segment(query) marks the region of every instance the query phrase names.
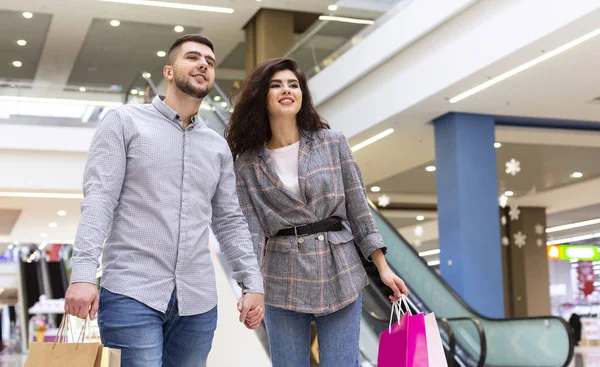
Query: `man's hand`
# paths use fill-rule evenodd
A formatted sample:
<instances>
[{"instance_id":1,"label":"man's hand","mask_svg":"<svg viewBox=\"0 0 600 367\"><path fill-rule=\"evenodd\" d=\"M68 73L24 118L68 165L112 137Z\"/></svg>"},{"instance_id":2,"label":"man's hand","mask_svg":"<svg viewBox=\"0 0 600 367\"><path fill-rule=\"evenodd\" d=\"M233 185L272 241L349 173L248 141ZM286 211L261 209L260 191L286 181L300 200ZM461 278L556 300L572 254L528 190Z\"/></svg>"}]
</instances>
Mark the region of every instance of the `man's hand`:
<instances>
[{"instance_id":1,"label":"man's hand","mask_svg":"<svg viewBox=\"0 0 600 367\"><path fill-rule=\"evenodd\" d=\"M92 320L95 319L98 311L99 299L98 291L95 284L87 283L72 283L68 288L65 297L65 313L69 315L74 315L84 320L89 315Z\"/></svg>"},{"instance_id":2,"label":"man's hand","mask_svg":"<svg viewBox=\"0 0 600 367\"><path fill-rule=\"evenodd\" d=\"M264 317L264 295L256 293L246 293L240 299L237 306L240 313L240 322L244 323L247 328L253 330L258 328L261 322Z\"/></svg>"}]
</instances>

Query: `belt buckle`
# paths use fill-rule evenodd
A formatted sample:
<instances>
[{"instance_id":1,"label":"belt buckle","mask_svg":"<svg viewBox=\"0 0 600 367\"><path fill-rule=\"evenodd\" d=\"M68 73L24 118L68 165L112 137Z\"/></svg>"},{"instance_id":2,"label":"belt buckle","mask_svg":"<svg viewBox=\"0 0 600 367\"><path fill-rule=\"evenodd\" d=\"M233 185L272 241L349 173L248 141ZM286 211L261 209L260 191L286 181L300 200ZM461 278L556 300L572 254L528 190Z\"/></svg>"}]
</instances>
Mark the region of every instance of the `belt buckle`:
<instances>
[{"instance_id":1,"label":"belt buckle","mask_svg":"<svg viewBox=\"0 0 600 367\"><path fill-rule=\"evenodd\" d=\"M297 230L298 226L294 226L294 229L295 237L299 237Z\"/></svg>"}]
</instances>

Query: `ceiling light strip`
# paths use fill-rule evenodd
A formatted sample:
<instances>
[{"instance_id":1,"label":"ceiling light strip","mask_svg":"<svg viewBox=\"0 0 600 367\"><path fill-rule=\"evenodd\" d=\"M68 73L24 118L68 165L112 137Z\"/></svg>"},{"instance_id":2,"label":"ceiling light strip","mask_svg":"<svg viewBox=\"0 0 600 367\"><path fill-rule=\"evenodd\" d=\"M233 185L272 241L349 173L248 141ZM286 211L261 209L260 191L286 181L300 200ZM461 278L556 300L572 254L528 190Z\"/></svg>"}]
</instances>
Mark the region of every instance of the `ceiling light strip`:
<instances>
[{"instance_id":1,"label":"ceiling light strip","mask_svg":"<svg viewBox=\"0 0 600 367\"><path fill-rule=\"evenodd\" d=\"M551 233L572 229L587 226L598 224L600 223L600 218L595 218L597 219L593 219L574 223L562 225L551 227L546 229L546 233Z\"/></svg>"},{"instance_id":2,"label":"ceiling light strip","mask_svg":"<svg viewBox=\"0 0 600 367\"><path fill-rule=\"evenodd\" d=\"M209 12L224 13L230 14L234 12L234 9L230 8L209 6L198 5L192 4L174 3L161 1L141 0L99 0L97 1L105 2L126 4L168 8L188 10Z\"/></svg>"},{"instance_id":3,"label":"ceiling light strip","mask_svg":"<svg viewBox=\"0 0 600 367\"><path fill-rule=\"evenodd\" d=\"M320 20L333 21L348 23L357 24L364 24L368 25L375 24L373 20L362 19L352 18L333 16L321 15L319 18Z\"/></svg>"},{"instance_id":4,"label":"ceiling light strip","mask_svg":"<svg viewBox=\"0 0 600 367\"><path fill-rule=\"evenodd\" d=\"M450 99L449 102L454 103L458 102L494 85L506 79L530 68L536 65L572 48L600 34L600 28L599 28L581 37L559 47L538 57L502 74L479 85Z\"/></svg>"},{"instance_id":5,"label":"ceiling light strip","mask_svg":"<svg viewBox=\"0 0 600 367\"><path fill-rule=\"evenodd\" d=\"M553 245L564 244L568 243L575 242L583 241L600 237L600 233L592 233L594 234L589 234L578 236L548 241L546 243L548 246Z\"/></svg>"},{"instance_id":6,"label":"ceiling light strip","mask_svg":"<svg viewBox=\"0 0 600 367\"><path fill-rule=\"evenodd\" d=\"M440 254L440 249L435 249L433 250L426 251L422 252L419 252L419 256L422 257L434 255Z\"/></svg>"},{"instance_id":7,"label":"ceiling light strip","mask_svg":"<svg viewBox=\"0 0 600 367\"><path fill-rule=\"evenodd\" d=\"M21 192L0 192L0 197L24 198L45 198L68 199L83 199L83 194L67 193L43 193Z\"/></svg>"},{"instance_id":8,"label":"ceiling light strip","mask_svg":"<svg viewBox=\"0 0 600 367\"><path fill-rule=\"evenodd\" d=\"M395 129L391 128L390 128L381 133L378 134L358 144L351 148L353 152L357 152L356 151L365 147L393 133Z\"/></svg>"},{"instance_id":9,"label":"ceiling light strip","mask_svg":"<svg viewBox=\"0 0 600 367\"><path fill-rule=\"evenodd\" d=\"M17 102L26 102L49 103L55 104L76 105L96 106L111 107L115 107L123 105L121 102L99 101L69 99L42 98L34 97L10 96L0 96L0 101Z\"/></svg>"}]
</instances>

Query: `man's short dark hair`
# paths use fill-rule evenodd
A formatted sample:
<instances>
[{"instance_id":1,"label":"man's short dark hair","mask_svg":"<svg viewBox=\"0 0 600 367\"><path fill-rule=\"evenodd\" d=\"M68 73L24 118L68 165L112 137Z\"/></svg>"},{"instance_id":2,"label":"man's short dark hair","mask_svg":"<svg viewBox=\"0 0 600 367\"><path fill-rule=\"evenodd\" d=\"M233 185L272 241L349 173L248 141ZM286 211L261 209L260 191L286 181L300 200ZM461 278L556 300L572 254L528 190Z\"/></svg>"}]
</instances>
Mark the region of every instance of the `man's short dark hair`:
<instances>
[{"instance_id":1,"label":"man's short dark hair","mask_svg":"<svg viewBox=\"0 0 600 367\"><path fill-rule=\"evenodd\" d=\"M170 48L168 54L168 64L172 64L173 60L171 56L178 50L183 43L189 42L193 42L202 44L208 46L215 53L214 46L211 40L204 36L199 34L190 34L181 37L174 42Z\"/></svg>"}]
</instances>

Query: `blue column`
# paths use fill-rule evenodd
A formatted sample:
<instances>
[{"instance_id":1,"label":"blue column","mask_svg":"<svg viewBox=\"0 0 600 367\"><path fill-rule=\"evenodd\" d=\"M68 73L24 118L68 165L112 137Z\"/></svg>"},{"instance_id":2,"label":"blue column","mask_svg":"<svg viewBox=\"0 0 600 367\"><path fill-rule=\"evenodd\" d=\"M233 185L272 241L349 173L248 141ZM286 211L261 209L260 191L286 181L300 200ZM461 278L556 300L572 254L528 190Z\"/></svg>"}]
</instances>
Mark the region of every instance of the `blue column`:
<instances>
[{"instance_id":1,"label":"blue column","mask_svg":"<svg viewBox=\"0 0 600 367\"><path fill-rule=\"evenodd\" d=\"M439 228L440 266L441 275L470 306L485 316L501 318L505 316L499 215L496 153L494 146L495 139L494 118L487 116L455 113L451 113L434 120L435 135L437 201Z\"/></svg>"}]
</instances>

